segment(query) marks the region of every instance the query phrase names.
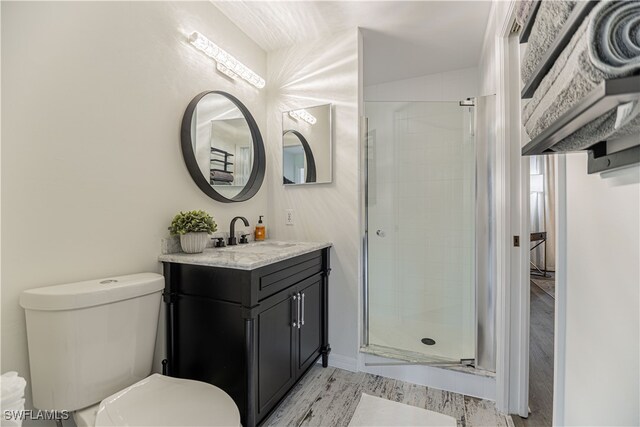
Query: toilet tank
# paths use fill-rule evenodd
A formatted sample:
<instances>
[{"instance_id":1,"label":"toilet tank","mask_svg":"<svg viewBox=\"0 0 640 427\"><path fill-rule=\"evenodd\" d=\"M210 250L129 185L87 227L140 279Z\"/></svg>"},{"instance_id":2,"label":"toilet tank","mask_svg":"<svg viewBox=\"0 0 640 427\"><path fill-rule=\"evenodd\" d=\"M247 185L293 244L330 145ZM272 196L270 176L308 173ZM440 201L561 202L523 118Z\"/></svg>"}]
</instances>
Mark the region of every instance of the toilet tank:
<instances>
[{"instance_id":1,"label":"toilet tank","mask_svg":"<svg viewBox=\"0 0 640 427\"><path fill-rule=\"evenodd\" d=\"M34 407L44 410L75 410L98 403L108 396L143 379L151 373L162 290L164 285L163 276L152 272L32 289L23 292L20 297L20 305L25 309L33 401Z\"/></svg>"}]
</instances>

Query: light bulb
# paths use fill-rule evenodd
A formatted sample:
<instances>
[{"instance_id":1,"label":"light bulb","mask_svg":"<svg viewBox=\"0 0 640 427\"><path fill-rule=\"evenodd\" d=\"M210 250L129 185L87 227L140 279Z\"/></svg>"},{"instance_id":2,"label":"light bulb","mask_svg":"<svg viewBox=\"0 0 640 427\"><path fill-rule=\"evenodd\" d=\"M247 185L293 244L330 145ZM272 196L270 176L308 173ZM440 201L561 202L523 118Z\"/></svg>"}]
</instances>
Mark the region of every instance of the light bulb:
<instances>
[{"instance_id":1,"label":"light bulb","mask_svg":"<svg viewBox=\"0 0 640 427\"><path fill-rule=\"evenodd\" d=\"M291 111L289 113L290 117L294 118L294 119L306 121L308 123L312 125L316 123L318 121L317 120L314 116L304 109L299 109L301 110L297 110Z\"/></svg>"},{"instance_id":2,"label":"light bulb","mask_svg":"<svg viewBox=\"0 0 640 427\"><path fill-rule=\"evenodd\" d=\"M234 57L211 41L200 33L196 31L190 35L189 40L193 46L217 62L216 68L228 76L234 78L240 77L258 88L263 88L266 84L265 80L243 64Z\"/></svg>"}]
</instances>

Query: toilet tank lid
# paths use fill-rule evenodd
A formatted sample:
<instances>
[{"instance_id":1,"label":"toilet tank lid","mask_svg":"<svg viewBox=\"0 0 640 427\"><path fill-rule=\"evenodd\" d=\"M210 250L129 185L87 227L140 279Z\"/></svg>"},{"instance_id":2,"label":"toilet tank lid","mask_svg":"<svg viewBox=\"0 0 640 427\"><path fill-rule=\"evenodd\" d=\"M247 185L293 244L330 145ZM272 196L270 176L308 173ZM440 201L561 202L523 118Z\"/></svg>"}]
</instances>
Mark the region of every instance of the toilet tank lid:
<instances>
[{"instance_id":1,"label":"toilet tank lid","mask_svg":"<svg viewBox=\"0 0 640 427\"><path fill-rule=\"evenodd\" d=\"M20 299L20 304L23 308L31 310L54 311L76 309L100 305L137 297L160 291L164 286L164 279L162 275L154 273L140 273L129 275L112 277L31 289L22 292Z\"/></svg>"}]
</instances>

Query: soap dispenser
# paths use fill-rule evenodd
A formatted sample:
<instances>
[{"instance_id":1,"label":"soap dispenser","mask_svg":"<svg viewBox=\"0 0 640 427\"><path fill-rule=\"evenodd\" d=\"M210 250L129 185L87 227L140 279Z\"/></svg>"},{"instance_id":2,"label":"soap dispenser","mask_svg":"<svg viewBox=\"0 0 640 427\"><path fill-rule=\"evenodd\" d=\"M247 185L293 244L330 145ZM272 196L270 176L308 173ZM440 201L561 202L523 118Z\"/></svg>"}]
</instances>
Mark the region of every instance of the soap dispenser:
<instances>
[{"instance_id":1,"label":"soap dispenser","mask_svg":"<svg viewBox=\"0 0 640 427\"><path fill-rule=\"evenodd\" d=\"M266 237L266 228L262 220L263 216L259 216L259 220L255 228L255 240L258 241L264 241Z\"/></svg>"}]
</instances>

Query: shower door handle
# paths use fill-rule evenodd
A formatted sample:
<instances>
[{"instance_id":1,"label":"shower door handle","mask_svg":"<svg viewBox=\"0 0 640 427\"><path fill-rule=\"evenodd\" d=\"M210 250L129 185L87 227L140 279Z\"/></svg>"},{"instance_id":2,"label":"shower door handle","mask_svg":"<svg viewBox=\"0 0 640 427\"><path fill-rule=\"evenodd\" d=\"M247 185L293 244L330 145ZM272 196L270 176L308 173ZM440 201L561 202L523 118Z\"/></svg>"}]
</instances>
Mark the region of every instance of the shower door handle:
<instances>
[{"instance_id":1,"label":"shower door handle","mask_svg":"<svg viewBox=\"0 0 640 427\"><path fill-rule=\"evenodd\" d=\"M379 229L376 231L376 235L382 238L384 238L386 235L385 231L381 229Z\"/></svg>"}]
</instances>

